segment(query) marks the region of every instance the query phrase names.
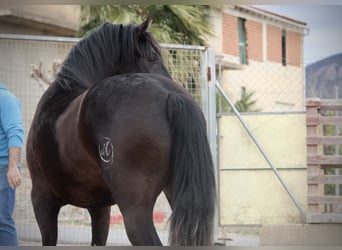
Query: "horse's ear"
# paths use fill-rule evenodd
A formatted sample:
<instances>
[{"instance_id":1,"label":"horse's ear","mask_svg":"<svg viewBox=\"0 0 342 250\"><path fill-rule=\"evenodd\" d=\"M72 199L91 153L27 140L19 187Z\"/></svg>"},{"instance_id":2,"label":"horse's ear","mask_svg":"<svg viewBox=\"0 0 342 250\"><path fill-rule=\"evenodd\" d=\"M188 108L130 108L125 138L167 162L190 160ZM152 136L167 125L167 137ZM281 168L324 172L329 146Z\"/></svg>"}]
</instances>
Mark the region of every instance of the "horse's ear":
<instances>
[{"instance_id":1,"label":"horse's ear","mask_svg":"<svg viewBox=\"0 0 342 250\"><path fill-rule=\"evenodd\" d=\"M139 25L138 30L138 35L140 35L147 31L151 25L153 20L152 19L151 17L148 17L143 23Z\"/></svg>"}]
</instances>

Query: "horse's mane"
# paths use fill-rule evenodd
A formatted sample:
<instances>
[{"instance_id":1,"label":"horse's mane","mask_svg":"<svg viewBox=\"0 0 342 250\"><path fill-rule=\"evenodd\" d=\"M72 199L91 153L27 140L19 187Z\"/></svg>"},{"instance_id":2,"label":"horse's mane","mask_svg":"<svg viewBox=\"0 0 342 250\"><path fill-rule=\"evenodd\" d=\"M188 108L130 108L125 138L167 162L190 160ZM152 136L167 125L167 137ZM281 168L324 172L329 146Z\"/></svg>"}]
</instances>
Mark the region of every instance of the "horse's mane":
<instances>
[{"instance_id":1,"label":"horse's mane","mask_svg":"<svg viewBox=\"0 0 342 250\"><path fill-rule=\"evenodd\" d=\"M151 56L153 50L157 52L160 57L162 55L158 44L149 32L136 25L128 24L130 25L104 23L87 37L78 42L73 48L64 62L60 71L57 76L55 81L60 87L66 91L84 90L108 77L118 74L121 65L133 63L134 59L141 56L146 57Z\"/></svg>"}]
</instances>

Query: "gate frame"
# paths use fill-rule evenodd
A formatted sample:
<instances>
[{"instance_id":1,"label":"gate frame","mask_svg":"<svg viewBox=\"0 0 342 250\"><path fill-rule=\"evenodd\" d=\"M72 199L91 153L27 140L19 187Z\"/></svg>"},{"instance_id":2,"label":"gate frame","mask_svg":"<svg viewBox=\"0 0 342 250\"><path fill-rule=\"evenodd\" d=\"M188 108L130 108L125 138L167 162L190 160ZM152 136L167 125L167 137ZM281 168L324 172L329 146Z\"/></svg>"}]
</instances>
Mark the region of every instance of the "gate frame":
<instances>
[{"instance_id":1,"label":"gate frame","mask_svg":"<svg viewBox=\"0 0 342 250\"><path fill-rule=\"evenodd\" d=\"M280 183L297 209L304 223L306 223L307 217L306 213L293 194L280 174L277 168L273 163L267 153L254 135L254 134L242 117L239 111L235 107L233 103L223 89L221 83L222 79L221 78L222 72L221 74L222 69L221 60L219 60L223 57L219 55L217 56L218 60L219 78L215 83L216 88L220 94L230 107L233 113L238 119L241 124L244 128L248 135L254 143L258 150L261 154L274 173Z\"/></svg>"}]
</instances>

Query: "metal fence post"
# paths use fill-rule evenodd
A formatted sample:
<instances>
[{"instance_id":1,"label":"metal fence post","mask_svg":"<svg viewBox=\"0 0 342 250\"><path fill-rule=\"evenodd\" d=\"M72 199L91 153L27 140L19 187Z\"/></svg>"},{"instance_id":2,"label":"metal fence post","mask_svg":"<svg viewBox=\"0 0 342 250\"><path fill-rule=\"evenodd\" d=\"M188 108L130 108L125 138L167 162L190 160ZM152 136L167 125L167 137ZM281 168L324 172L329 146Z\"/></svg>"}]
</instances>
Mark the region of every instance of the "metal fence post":
<instances>
[{"instance_id":1,"label":"metal fence post","mask_svg":"<svg viewBox=\"0 0 342 250\"><path fill-rule=\"evenodd\" d=\"M208 48L207 51L208 62L207 69L207 83L208 83L207 87L208 91L207 90L208 100L208 130L209 144L211 149L214 166L214 171L216 186L216 192L218 198L218 171L219 171L217 163L217 134L216 111L216 85L215 87L216 79L215 52L213 48ZM215 215L214 220L214 239L218 239L219 218L218 207L216 207ZM219 198L216 199L219 200Z\"/></svg>"}]
</instances>

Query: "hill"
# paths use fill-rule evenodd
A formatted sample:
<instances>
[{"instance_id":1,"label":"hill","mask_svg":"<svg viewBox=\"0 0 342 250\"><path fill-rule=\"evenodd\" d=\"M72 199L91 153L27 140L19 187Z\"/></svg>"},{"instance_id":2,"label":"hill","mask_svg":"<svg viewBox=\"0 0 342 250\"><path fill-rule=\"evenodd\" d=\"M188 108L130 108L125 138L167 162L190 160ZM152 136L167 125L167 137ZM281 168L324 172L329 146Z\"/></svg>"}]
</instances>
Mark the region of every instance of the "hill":
<instances>
[{"instance_id":1,"label":"hill","mask_svg":"<svg viewBox=\"0 0 342 250\"><path fill-rule=\"evenodd\" d=\"M317 97L327 99L333 99L338 98L342 99L342 53L340 53L329 57L311 64L306 67L306 97Z\"/></svg>"}]
</instances>

